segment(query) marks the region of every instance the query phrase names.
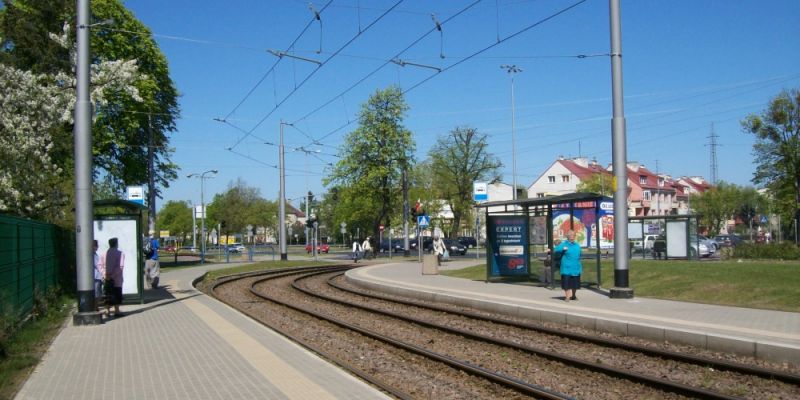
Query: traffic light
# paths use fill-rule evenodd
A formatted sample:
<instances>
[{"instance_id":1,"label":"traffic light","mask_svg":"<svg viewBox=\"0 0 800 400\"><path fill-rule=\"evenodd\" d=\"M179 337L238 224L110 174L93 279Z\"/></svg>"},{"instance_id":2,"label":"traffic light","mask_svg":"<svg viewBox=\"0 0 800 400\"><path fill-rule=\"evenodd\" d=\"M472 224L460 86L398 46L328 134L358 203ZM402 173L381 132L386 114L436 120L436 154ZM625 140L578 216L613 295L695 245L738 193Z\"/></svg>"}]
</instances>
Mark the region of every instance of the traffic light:
<instances>
[{"instance_id":1,"label":"traffic light","mask_svg":"<svg viewBox=\"0 0 800 400\"><path fill-rule=\"evenodd\" d=\"M316 214L310 214L305 223L307 228L312 228L314 227L314 223L317 222L317 218Z\"/></svg>"}]
</instances>

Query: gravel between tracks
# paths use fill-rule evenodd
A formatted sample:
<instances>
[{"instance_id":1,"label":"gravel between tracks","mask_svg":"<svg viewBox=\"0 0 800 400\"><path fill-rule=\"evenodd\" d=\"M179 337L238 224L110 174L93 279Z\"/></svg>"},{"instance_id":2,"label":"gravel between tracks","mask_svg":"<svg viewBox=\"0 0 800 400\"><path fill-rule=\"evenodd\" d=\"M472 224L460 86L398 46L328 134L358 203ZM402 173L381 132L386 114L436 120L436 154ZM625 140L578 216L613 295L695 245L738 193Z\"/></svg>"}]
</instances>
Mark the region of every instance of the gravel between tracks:
<instances>
[{"instance_id":1,"label":"gravel between tracks","mask_svg":"<svg viewBox=\"0 0 800 400\"><path fill-rule=\"evenodd\" d=\"M309 342L319 345L335 359L343 360L418 398L456 399L465 398L522 398L526 397L501 386L473 378L464 373L401 350L392 348L360 335L347 332L338 327L295 312L269 302L255 300L248 290L253 279L245 279L221 287L216 294L258 319L268 321ZM571 367L521 351L483 343L393 319L309 298L289 288L292 277L278 279L258 287L262 290L349 322L482 367L579 398L607 399L626 398L682 398L674 394L661 392L638 384ZM463 329L553 351L557 351L594 362L629 368L637 372L655 371L673 381L698 385L731 395L749 398L799 398L800 392L795 386L729 373L721 373L705 368L664 360L656 360L627 352L544 335L521 329L468 319L445 313L420 310L372 299L368 300L330 288L323 279L308 280L308 286L333 296L354 299L397 312L409 314ZM574 332L581 329L573 327L560 327ZM641 344L655 345L644 341L637 341ZM452 306L455 311L465 308ZM340 279L339 284L350 285ZM739 363L742 357L734 357Z\"/></svg>"}]
</instances>

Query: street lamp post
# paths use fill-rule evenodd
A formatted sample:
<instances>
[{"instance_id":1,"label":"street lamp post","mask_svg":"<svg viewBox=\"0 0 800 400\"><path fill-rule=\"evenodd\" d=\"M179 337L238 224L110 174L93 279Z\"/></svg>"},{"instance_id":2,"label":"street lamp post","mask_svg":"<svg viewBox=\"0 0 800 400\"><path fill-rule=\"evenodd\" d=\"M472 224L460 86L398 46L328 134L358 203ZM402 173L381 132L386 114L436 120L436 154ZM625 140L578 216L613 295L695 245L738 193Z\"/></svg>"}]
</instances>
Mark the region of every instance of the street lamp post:
<instances>
[{"instance_id":1,"label":"street lamp post","mask_svg":"<svg viewBox=\"0 0 800 400\"><path fill-rule=\"evenodd\" d=\"M285 123L281 119L279 129L280 133L279 156L280 183L279 188L279 226L280 230L279 234L280 260L288 260L286 237L286 216L285 205L286 201L285 186L284 144L284 135L283 133L284 125L290 125L289 123Z\"/></svg>"},{"instance_id":2,"label":"street lamp post","mask_svg":"<svg viewBox=\"0 0 800 400\"><path fill-rule=\"evenodd\" d=\"M205 262L206 244L205 221L206 217L206 213L204 201L204 181L206 178L206 174L217 174L219 170L209 170L200 174L194 173L186 176L188 178L195 177L199 177L201 181L201 208L202 212L201 227L201 264Z\"/></svg>"},{"instance_id":3,"label":"street lamp post","mask_svg":"<svg viewBox=\"0 0 800 400\"><path fill-rule=\"evenodd\" d=\"M514 86L514 74L524 71L515 65L501 65L501 68L506 70L511 76L511 92L512 130L512 168L513 190L513 199L517 200L517 184L516 163L515 132L515 109Z\"/></svg>"}]
</instances>

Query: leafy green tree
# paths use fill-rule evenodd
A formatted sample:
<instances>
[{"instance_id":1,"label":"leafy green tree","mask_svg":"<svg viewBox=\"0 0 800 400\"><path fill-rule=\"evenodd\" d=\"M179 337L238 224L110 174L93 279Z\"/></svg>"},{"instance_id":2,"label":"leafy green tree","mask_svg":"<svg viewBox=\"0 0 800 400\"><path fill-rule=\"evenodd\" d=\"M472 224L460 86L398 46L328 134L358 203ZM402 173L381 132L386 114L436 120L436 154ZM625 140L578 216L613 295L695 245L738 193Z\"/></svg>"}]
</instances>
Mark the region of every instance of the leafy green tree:
<instances>
[{"instance_id":1,"label":"leafy green tree","mask_svg":"<svg viewBox=\"0 0 800 400\"><path fill-rule=\"evenodd\" d=\"M0 63L0 87L4 88L0 95L0 211L33 218L37 218L70 226L69 195L72 191L72 159L58 152L66 139L72 144L71 133L67 139L63 133L63 127L73 123L72 109L75 102L75 75L61 72L53 74L40 74L20 69L14 66ZM123 92L135 99L141 100L133 83L140 77L135 62L101 62L90 72L92 84L90 94L93 103L99 107L105 106L108 100L104 93ZM69 26L65 25L63 34L49 36L47 40L65 48L69 47Z\"/></svg>"},{"instance_id":2,"label":"leafy green tree","mask_svg":"<svg viewBox=\"0 0 800 400\"><path fill-rule=\"evenodd\" d=\"M121 63L125 60L135 60L134 64L142 74L134 84L135 91L104 90L94 95L95 115L93 130L94 177L102 176L110 182L117 193L121 193L125 185L147 182L147 158L148 148L154 151L156 192L160 193L159 187L168 187L170 181L176 179L177 166L169 160L173 150L169 145L168 133L173 132L178 114L177 91L169 76L167 61L156 45L149 30L126 9L119 0L93 0L90 5L94 21L113 20L113 25L98 25L90 29L93 65ZM49 81L51 85L62 82L56 75L74 76L75 36L75 2L68 0L6 0L0 14L0 63L25 71L53 76ZM72 121L62 121L49 131L52 141L48 151L54 164L63 171L58 187L68 196L72 193L73 172ZM117 73L127 73L124 69L118 68L93 80L93 86L110 79L117 79ZM49 37L66 31L68 35L63 41L55 42ZM71 115L70 109L62 109L62 113ZM72 209L66 201L61 208ZM46 80L39 84L49 84Z\"/></svg>"},{"instance_id":3,"label":"leafy green tree","mask_svg":"<svg viewBox=\"0 0 800 400\"><path fill-rule=\"evenodd\" d=\"M783 91L770 101L768 108L759 115L751 114L741 123L744 132L755 135L756 141L753 147L756 169L752 179L753 184L767 187L775 200L776 210L787 220L795 219L795 226L800 226L800 213L798 209L800 202L800 90L793 89L789 91Z\"/></svg>"},{"instance_id":4,"label":"leafy green tree","mask_svg":"<svg viewBox=\"0 0 800 400\"><path fill-rule=\"evenodd\" d=\"M229 183L227 190L221 194L216 194L211 204L207 206L208 217L207 226L223 225L221 234L246 234L246 225L271 227L277 224L277 207L275 203L262 198L258 189L247 185L245 181L240 178L233 182Z\"/></svg>"},{"instance_id":5,"label":"leafy green tree","mask_svg":"<svg viewBox=\"0 0 800 400\"><path fill-rule=\"evenodd\" d=\"M157 217L158 225L160 230L168 230L171 236L176 236L181 241L192 234L193 230L192 209L188 201L167 201L159 212Z\"/></svg>"},{"instance_id":6,"label":"leafy green tree","mask_svg":"<svg viewBox=\"0 0 800 400\"><path fill-rule=\"evenodd\" d=\"M325 186L339 186L340 207L337 207L336 218L345 221L358 221L368 227L373 236L377 236L379 224L390 225L392 211L402 205L402 172L411 170L415 146L411 132L403 126L403 119L408 108L399 87L393 86L383 90L377 90L362 107L359 117L359 127L347 135L339 151L340 159L331 172L324 180Z\"/></svg>"},{"instance_id":7,"label":"leafy green tree","mask_svg":"<svg viewBox=\"0 0 800 400\"><path fill-rule=\"evenodd\" d=\"M470 127L457 127L446 135L440 136L428 155L434 178L434 185L442 195L444 200L450 205L454 217L450 229L450 236L461 227L461 222L465 219L469 222L473 206L473 182L478 181L484 181L491 180L497 177L497 173L502 164L498 158L488 152L487 136Z\"/></svg>"},{"instance_id":8,"label":"leafy green tree","mask_svg":"<svg viewBox=\"0 0 800 400\"><path fill-rule=\"evenodd\" d=\"M751 187L745 187L738 190L736 202L738 206L735 215L740 220L747 224L751 241L753 238L753 233L752 226L757 215L765 213L768 209L767 200L755 189Z\"/></svg>"},{"instance_id":9,"label":"leafy green tree","mask_svg":"<svg viewBox=\"0 0 800 400\"><path fill-rule=\"evenodd\" d=\"M739 208L738 195L739 190L736 185L721 181L718 185L709 189L702 193L691 195L690 201L693 209L701 216L700 220L700 224L708 228L711 236L719 233L725 222L732 218Z\"/></svg>"},{"instance_id":10,"label":"leafy green tree","mask_svg":"<svg viewBox=\"0 0 800 400\"><path fill-rule=\"evenodd\" d=\"M577 185L576 190L579 192L587 192L599 194L606 196L613 197L614 194L612 188L613 177L609 174L599 173L595 173L588 178L583 180Z\"/></svg>"}]
</instances>

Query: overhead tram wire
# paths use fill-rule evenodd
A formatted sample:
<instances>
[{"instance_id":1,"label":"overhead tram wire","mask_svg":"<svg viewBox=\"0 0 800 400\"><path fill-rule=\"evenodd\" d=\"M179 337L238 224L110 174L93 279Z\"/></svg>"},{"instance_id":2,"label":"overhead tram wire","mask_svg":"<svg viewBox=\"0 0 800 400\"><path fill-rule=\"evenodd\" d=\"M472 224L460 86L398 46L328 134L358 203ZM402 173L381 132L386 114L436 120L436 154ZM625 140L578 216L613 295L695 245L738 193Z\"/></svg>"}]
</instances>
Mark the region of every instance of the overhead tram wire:
<instances>
[{"instance_id":1,"label":"overhead tram wire","mask_svg":"<svg viewBox=\"0 0 800 400\"><path fill-rule=\"evenodd\" d=\"M275 169L280 168L276 165L270 164L254 158L243 153L238 152L230 148L225 150L227 150L232 153L236 155L244 158L264 166ZM308 171L288 168L285 168L286 171L301 173L305 173L312 174L312 173ZM323 175L321 174L314 174L312 175Z\"/></svg>"},{"instance_id":2,"label":"overhead tram wire","mask_svg":"<svg viewBox=\"0 0 800 400\"><path fill-rule=\"evenodd\" d=\"M237 104L222 120L226 120L241 107L241 106L263 82L275 69L278 66L282 59L280 56L271 67L257 82ZM315 21L317 17L312 17L302 30L287 48L290 49L298 42ZM319 11L318 13L322 13L334 0L329 0Z\"/></svg>"},{"instance_id":3,"label":"overhead tram wire","mask_svg":"<svg viewBox=\"0 0 800 400\"><path fill-rule=\"evenodd\" d=\"M488 50L505 42L562 14L586 2L588 0L581 0L556 12L496 42L444 68L440 72L436 72L407 89L402 92L405 94L418 87L440 74L449 70L456 66L481 54ZM350 125L355 121L350 121L345 124L322 136L317 140L323 140L328 137ZM298 120L298 121L312 114L310 113ZM470 5L470 7L480 1L480 0ZM437 29L433 28L429 33ZM318 107L314 112L319 111Z\"/></svg>"},{"instance_id":4,"label":"overhead tram wire","mask_svg":"<svg viewBox=\"0 0 800 400\"><path fill-rule=\"evenodd\" d=\"M502 39L481 49L474 53L444 68L439 72L433 74L407 89L403 91L403 95L425 83L436 76L453 68L499 45L548 21L557 17L586 2L588 0L580 0L575 3L560 10Z\"/></svg>"},{"instance_id":5,"label":"overhead tram wire","mask_svg":"<svg viewBox=\"0 0 800 400\"><path fill-rule=\"evenodd\" d=\"M420 36L403 49L398 52L373 70L344 90L316 108L292 122L294 124L301 122L343 96L378 72L384 67L400 57L404 53L426 38L429 35L437 30L435 26ZM443 21L439 25L443 25L467 11L483 0L476 0ZM355 121L349 121L347 124L337 129L333 132L327 134L317 140L321 140L327 137Z\"/></svg>"},{"instance_id":6,"label":"overhead tram wire","mask_svg":"<svg viewBox=\"0 0 800 400\"><path fill-rule=\"evenodd\" d=\"M324 66L331 60L337 56L340 52L354 42L358 38L381 20L395 8L406 0L398 0L395 4L374 20L361 31L356 34L329 57L320 63L321 64L308 75L288 94L270 111L254 126L249 130L247 134L238 140L231 148L235 148L237 146L256 129L262 124L285 102L295 93Z\"/></svg>"}]
</instances>

